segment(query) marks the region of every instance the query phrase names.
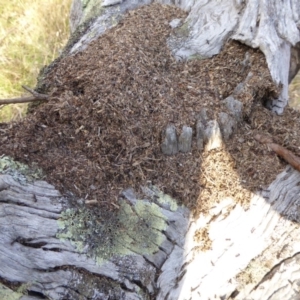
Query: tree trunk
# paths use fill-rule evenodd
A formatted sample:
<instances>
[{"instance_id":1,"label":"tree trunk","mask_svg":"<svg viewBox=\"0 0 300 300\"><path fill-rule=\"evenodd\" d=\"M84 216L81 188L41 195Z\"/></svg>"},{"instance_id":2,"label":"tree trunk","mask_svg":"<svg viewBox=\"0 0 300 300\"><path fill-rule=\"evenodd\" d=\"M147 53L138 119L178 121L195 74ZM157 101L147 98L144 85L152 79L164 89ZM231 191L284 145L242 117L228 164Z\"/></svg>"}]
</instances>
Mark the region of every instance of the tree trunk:
<instances>
[{"instance_id":1,"label":"tree trunk","mask_svg":"<svg viewBox=\"0 0 300 300\"><path fill-rule=\"evenodd\" d=\"M101 217L110 213L97 210L91 202L78 199L74 195L63 196L55 187L44 181L35 180L36 174L28 176L27 167L2 156L0 160L0 231L0 299L7 299L204 299L295 299L300 292L299 286L300 272L299 262L300 242L299 209L300 173L288 165L269 186L251 194L247 209L229 197L217 201L204 212L196 216L188 209L155 187L143 187L143 200L130 188L122 191L117 203L118 215L109 215L109 223L101 224ZM209 57L218 54L228 39L234 39L253 47L259 47L265 55L272 78L281 89L277 99L270 99L269 103L274 112L281 114L288 101L287 91L289 78L291 47L300 41L299 25L300 7L297 0L292 0L284 4L280 1L235 1L174 1L176 5L189 13L185 20L174 20L171 25L180 28L181 34L169 37L168 44L174 55L179 59L186 59L192 56ZM73 36L63 55L68 56L84 50L90 43L119 21L126 12L151 2L147 0L141 1L104 0L102 6L95 0L84 4L79 0L74 0L71 13L71 28ZM224 113L219 120L208 119L203 115L197 126L197 145L204 146L203 152L222 151L223 140L228 140L234 133L238 124L247 126L241 115L237 98L252 76L250 71L244 80L227 99L228 106L235 108L230 116ZM177 142L176 131L168 127L161 148L168 155L189 151L192 137L191 130L187 127ZM299 43L292 51L297 59ZM296 72L296 68L291 68L291 78ZM168 1L159 1L164 4L175 4Z\"/></svg>"}]
</instances>

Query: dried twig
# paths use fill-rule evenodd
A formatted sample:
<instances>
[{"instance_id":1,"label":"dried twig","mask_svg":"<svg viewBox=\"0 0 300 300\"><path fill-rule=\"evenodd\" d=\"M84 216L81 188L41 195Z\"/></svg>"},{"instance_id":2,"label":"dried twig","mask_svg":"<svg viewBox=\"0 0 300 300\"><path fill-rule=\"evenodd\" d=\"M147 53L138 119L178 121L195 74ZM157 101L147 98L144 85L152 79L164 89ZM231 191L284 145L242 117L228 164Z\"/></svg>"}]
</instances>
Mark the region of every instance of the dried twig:
<instances>
[{"instance_id":1,"label":"dried twig","mask_svg":"<svg viewBox=\"0 0 300 300\"><path fill-rule=\"evenodd\" d=\"M88 205L98 204L97 203L99 202L95 199L91 199L93 200L85 200L85 204Z\"/></svg>"},{"instance_id":2,"label":"dried twig","mask_svg":"<svg viewBox=\"0 0 300 300\"><path fill-rule=\"evenodd\" d=\"M287 162L294 168L299 171L300 171L300 158L295 155L291 152L283 147L273 142L271 138L257 134L254 138L258 141L262 143L267 145L268 147L281 157Z\"/></svg>"},{"instance_id":3,"label":"dried twig","mask_svg":"<svg viewBox=\"0 0 300 300\"><path fill-rule=\"evenodd\" d=\"M22 88L26 90L34 96L35 97L40 99L38 100L48 100L49 96L47 95L38 93L26 86L22 85Z\"/></svg>"},{"instance_id":4,"label":"dried twig","mask_svg":"<svg viewBox=\"0 0 300 300\"><path fill-rule=\"evenodd\" d=\"M24 97L9 99L0 99L0 105L7 104L25 103L29 102L38 101L45 101L49 99L49 96L45 94L41 94L36 92L28 87L24 86L22 86L25 90L32 94L33 95L28 97Z\"/></svg>"}]
</instances>

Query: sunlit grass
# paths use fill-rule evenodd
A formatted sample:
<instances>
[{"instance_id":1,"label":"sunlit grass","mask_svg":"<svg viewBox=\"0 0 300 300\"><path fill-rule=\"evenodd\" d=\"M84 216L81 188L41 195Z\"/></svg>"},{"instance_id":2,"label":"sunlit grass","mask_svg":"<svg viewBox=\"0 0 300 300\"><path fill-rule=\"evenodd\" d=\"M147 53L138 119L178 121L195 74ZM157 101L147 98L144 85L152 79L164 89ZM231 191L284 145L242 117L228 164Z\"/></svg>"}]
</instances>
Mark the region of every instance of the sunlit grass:
<instances>
[{"instance_id":1,"label":"sunlit grass","mask_svg":"<svg viewBox=\"0 0 300 300\"><path fill-rule=\"evenodd\" d=\"M8 1L0 1L0 99L17 97L25 93L20 86L25 85L31 87L35 87L38 73L43 66L48 64L57 57L69 38L69 11L72 0L50 0L46 1L34 0L10 0ZM24 113L25 105L10 105L0 109L0 121L7 121L13 119L19 119Z\"/></svg>"},{"instance_id":2,"label":"sunlit grass","mask_svg":"<svg viewBox=\"0 0 300 300\"><path fill-rule=\"evenodd\" d=\"M290 85L289 92L290 101L290 105L298 109L300 109L300 71L297 76L294 79Z\"/></svg>"}]
</instances>

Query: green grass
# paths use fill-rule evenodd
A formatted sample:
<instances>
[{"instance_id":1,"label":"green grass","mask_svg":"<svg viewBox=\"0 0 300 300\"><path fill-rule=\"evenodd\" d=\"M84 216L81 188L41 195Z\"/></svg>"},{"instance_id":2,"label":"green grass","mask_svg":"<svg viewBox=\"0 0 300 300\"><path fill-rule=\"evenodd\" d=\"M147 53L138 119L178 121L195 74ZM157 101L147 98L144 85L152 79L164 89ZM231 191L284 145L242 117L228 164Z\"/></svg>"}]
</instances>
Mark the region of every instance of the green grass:
<instances>
[{"instance_id":1,"label":"green grass","mask_svg":"<svg viewBox=\"0 0 300 300\"><path fill-rule=\"evenodd\" d=\"M290 85L289 92L290 101L290 105L295 108L300 109L300 71L298 74L291 83Z\"/></svg>"},{"instance_id":2,"label":"green grass","mask_svg":"<svg viewBox=\"0 0 300 300\"><path fill-rule=\"evenodd\" d=\"M8 0L10 1L0 1L0 99L17 97L25 94L20 85L26 85L30 87L35 87L38 73L43 66L48 64L57 57L69 38L69 11L72 0L50 0L46 1L34 0ZM21 118L24 113L26 105L8 105L0 110L0 121L15 120Z\"/></svg>"}]
</instances>

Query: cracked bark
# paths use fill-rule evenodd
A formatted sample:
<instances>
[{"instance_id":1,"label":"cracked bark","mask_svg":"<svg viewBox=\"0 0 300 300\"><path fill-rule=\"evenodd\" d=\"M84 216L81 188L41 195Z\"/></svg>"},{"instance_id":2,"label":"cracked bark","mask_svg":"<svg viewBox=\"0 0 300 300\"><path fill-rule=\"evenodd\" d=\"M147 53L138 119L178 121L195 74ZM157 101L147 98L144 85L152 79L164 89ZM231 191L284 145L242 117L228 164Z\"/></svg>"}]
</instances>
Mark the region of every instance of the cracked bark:
<instances>
[{"instance_id":1,"label":"cracked bark","mask_svg":"<svg viewBox=\"0 0 300 300\"><path fill-rule=\"evenodd\" d=\"M57 221L67 206L68 199L62 197L54 187L43 181L21 184L9 175L0 175L0 185L6 188L0 192L0 277L8 282L22 283L31 296L19 296L24 299L38 299L33 295L44 295L50 299L129 299L208 299L230 299L231 295L235 295L234 299L285 299L290 298L300 292L298 287L300 271L299 262L299 247L300 241L299 212L300 174L289 166L267 189L253 196L250 207L247 211L228 198L211 210L208 215L193 219L186 208L180 207L170 209L170 203L162 203L157 200L162 195L156 190L146 189L145 193L149 201L154 202L162 216L165 224L164 230L160 230L164 238L153 254L133 252L126 255L116 255L99 264L84 251L79 251L71 242L57 238L59 226ZM212 245L211 249L203 252L198 249L199 244L193 238L196 231L207 226ZM121 201L131 202L133 212L140 201L150 203L146 200L138 200L132 190L125 190Z\"/></svg>"}]
</instances>

